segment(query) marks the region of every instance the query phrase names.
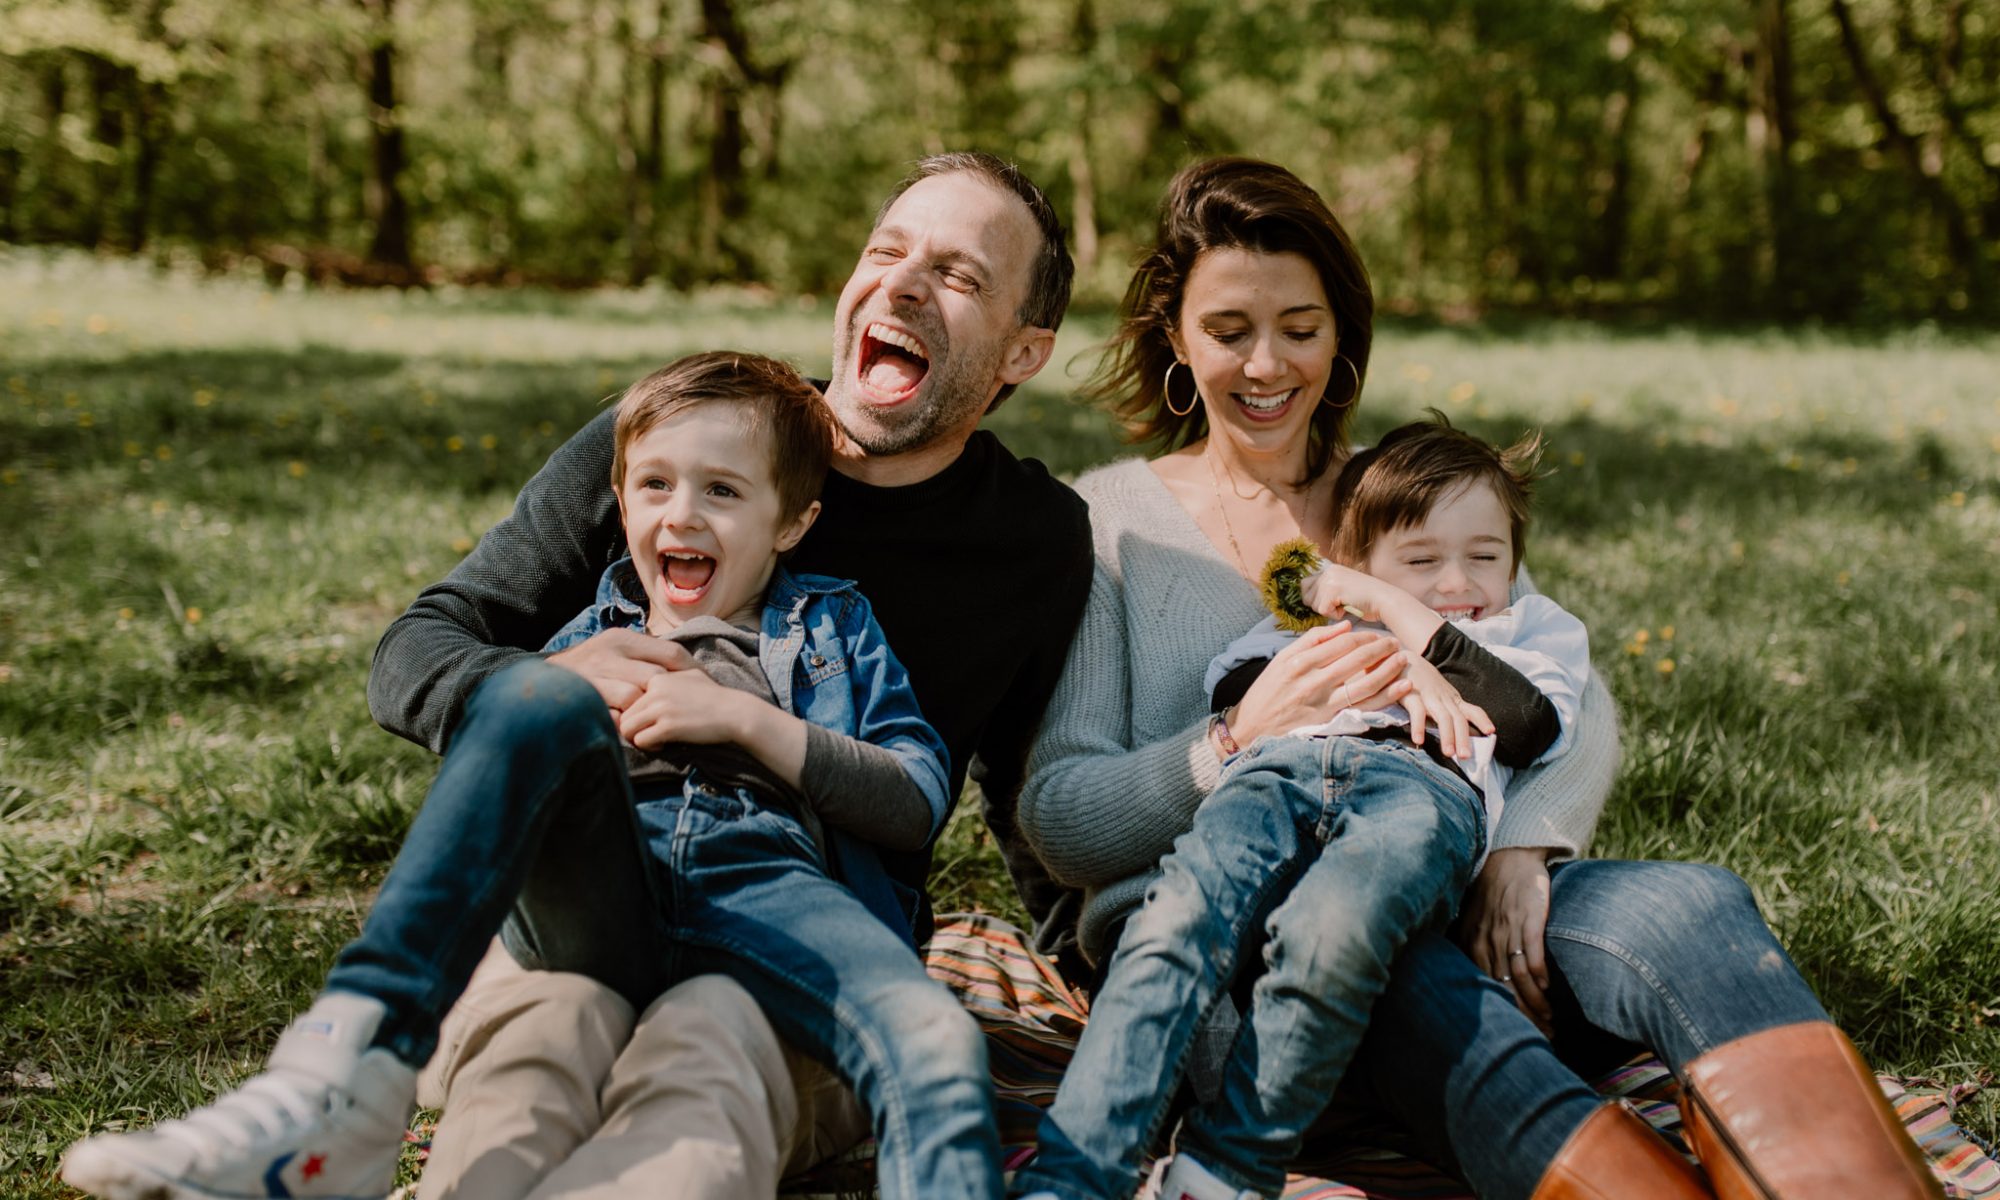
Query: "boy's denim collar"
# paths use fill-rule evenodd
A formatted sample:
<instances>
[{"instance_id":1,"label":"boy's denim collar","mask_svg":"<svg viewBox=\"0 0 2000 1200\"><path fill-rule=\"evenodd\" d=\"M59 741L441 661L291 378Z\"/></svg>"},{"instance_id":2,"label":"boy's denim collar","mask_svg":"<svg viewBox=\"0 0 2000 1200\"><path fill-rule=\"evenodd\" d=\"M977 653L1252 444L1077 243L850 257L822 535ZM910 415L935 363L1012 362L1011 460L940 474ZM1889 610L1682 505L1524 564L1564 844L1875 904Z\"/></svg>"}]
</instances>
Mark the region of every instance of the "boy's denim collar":
<instances>
[{"instance_id":1,"label":"boy's denim collar","mask_svg":"<svg viewBox=\"0 0 2000 1200\"><path fill-rule=\"evenodd\" d=\"M644 626L648 615L648 602L636 572L634 560L628 555L611 564L601 577L594 603L604 627ZM811 574L793 574L780 562L774 568L764 601L765 608L790 609L800 597L825 596L852 589L851 581Z\"/></svg>"}]
</instances>

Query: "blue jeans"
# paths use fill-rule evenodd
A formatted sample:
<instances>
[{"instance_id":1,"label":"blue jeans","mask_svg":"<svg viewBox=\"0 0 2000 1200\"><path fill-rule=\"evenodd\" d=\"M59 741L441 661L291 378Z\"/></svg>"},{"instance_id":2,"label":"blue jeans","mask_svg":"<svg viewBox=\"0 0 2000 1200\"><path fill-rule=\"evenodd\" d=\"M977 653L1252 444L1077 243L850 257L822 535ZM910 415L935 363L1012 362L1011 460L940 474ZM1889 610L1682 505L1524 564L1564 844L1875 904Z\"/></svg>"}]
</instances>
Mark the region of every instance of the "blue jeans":
<instances>
[{"instance_id":1,"label":"blue jeans","mask_svg":"<svg viewBox=\"0 0 2000 1200\"><path fill-rule=\"evenodd\" d=\"M1441 935L1418 937L1399 959L1335 1107L1308 1137L1308 1170L1341 1135L1341 1118L1361 1110L1390 1116L1409 1138L1408 1151L1465 1179L1484 1200L1526 1200L1559 1148L1603 1102L1585 1083L1649 1047L1678 1075L1692 1058L1734 1039L1789 1024L1828 1018L1763 919L1747 885L1730 871L1701 864L1591 860L1554 867L1546 942L1552 978L1553 1038L1545 1038L1517 1009L1510 994Z\"/></svg>"},{"instance_id":2,"label":"blue jeans","mask_svg":"<svg viewBox=\"0 0 2000 1200\"><path fill-rule=\"evenodd\" d=\"M1348 1067L1399 951L1413 934L1445 925L1469 879L1484 839L1484 806L1470 783L1404 741L1264 738L1231 765L1218 789L1203 802L1123 936L1055 1103L1041 1122L1039 1157L1016 1179L1017 1192L1045 1189L1066 1197L1126 1197L1133 1192L1144 1154L1165 1121L1197 1032L1230 984L1245 948L1261 940L1264 956L1246 1020L1227 1057L1217 1095L1183 1119L1178 1146L1233 1186L1276 1195L1303 1135Z\"/></svg>"},{"instance_id":3,"label":"blue jeans","mask_svg":"<svg viewBox=\"0 0 2000 1200\"><path fill-rule=\"evenodd\" d=\"M813 839L796 819L743 793L700 785L635 801L618 738L601 696L578 675L534 658L499 671L473 694L435 781L358 939L341 952L326 989L372 995L390 1009L377 1041L416 1066L435 1049L438 1028L496 930L524 966L592 974L641 1007L674 983L701 973L726 973L750 991L782 1037L833 1066L870 1108L879 1145L878 1172L884 1197L990 1197L999 1195L998 1153L982 1037L948 990L931 980L908 945L826 874Z\"/></svg>"}]
</instances>

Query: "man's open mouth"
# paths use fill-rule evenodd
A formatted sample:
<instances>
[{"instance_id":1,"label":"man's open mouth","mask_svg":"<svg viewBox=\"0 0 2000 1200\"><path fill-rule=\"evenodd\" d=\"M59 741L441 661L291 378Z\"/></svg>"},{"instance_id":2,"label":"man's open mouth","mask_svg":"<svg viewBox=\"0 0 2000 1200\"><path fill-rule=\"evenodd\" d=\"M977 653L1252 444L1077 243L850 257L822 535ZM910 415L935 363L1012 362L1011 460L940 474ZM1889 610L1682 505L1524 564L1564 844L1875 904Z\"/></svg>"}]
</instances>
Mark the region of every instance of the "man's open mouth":
<instances>
[{"instance_id":1,"label":"man's open mouth","mask_svg":"<svg viewBox=\"0 0 2000 1200\"><path fill-rule=\"evenodd\" d=\"M922 342L912 335L879 322L870 324L863 332L857 372L859 380L874 398L886 403L900 401L909 397L923 381L929 369L929 354Z\"/></svg>"},{"instance_id":2,"label":"man's open mouth","mask_svg":"<svg viewBox=\"0 0 2000 1200\"><path fill-rule=\"evenodd\" d=\"M678 605L697 603L706 592L713 578L717 563L713 557L691 551L675 550L662 553L660 557L661 574L666 586L666 596L669 603Z\"/></svg>"}]
</instances>

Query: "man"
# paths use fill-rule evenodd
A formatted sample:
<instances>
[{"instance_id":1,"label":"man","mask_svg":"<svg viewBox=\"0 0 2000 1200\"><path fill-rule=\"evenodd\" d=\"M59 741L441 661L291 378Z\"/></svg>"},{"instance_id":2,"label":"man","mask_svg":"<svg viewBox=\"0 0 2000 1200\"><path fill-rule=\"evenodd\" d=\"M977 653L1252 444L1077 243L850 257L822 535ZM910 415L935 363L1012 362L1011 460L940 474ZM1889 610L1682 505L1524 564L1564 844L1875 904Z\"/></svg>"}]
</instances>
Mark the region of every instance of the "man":
<instances>
[{"instance_id":1,"label":"man","mask_svg":"<svg viewBox=\"0 0 2000 1200\"><path fill-rule=\"evenodd\" d=\"M1061 226L1044 196L1013 167L983 154L926 158L887 200L837 307L828 402L844 434L819 520L789 562L796 569L857 579L949 752L953 796L970 770L986 797L986 816L1026 891L1048 886L1015 843L1012 808L1027 745L1058 674L1090 581L1089 531L1083 504L1035 463L1016 461L978 422L1048 361L1068 297L1071 268ZM848 1146L866 1132L866 1118L838 1079L783 1047L741 987L713 976L673 988L637 1020L615 992L583 976L523 970L496 946L446 1025L422 1095L447 1107L423 1186L426 1197L582 1196L733 1196L770 1194L780 1173ZM583 606L618 545L618 518L605 485L612 450L608 417L599 417L556 453L472 555L390 627L377 650L368 693L383 726L441 751L470 695L488 675L543 642L561 620ZM630 705L653 675L682 665L672 647L630 631L610 631L550 658L588 679L614 710ZM926 851L882 857L928 924Z\"/></svg>"}]
</instances>

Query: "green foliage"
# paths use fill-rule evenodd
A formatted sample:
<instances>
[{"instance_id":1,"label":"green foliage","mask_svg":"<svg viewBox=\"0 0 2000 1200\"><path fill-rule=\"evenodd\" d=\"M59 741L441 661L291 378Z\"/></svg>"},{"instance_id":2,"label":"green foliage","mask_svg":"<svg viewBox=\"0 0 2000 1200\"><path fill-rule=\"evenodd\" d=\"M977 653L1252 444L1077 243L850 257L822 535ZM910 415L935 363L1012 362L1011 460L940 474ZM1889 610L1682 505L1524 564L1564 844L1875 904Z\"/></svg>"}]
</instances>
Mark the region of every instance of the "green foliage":
<instances>
[{"instance_id":1,"label":"green foliage","mask_svg":"<svg viewBox=\"0 0 2000 1200\"><path fill-rule=\"evenodd\" d=\"M292 293L77 260L0 260L0 1073L0 1191L29 1198L63 1195L50 1174L64 1144L109 1123L175 1115L252 1070L354 931L435 766L430 756L372 727L363 701L369 649L385 624L506 512L518 484L625 383L679 352L728 345L773 352L824 372L828 307L748 292L686 300L660 293ZM1822 999L1881 1068L1957 1081L2000 1069L2000 943L1991 916L2000 842L1990 729L2000 689L2000 429L1990 338L1629 332L1558 323L1437 330L1389 321L1381 331L1358 435L1365 441L1433 406L1491 441L1539 426L1548 440L1529 563L1539 584L1584 618L1624 721L1625 767L1599 828L1598 853L1718 862L1744 875ZM1121 452L1107 417L1072 404L1103 322L1072 321L1054 362L992 418L1007 443L1068 476ZM949 824L936 858L939 903L1024 919L996 849L968 800ZM1959 1116L1990 1137L1997 1107L1984 1099Z\"/></svg>"},{"instance_id":2,"label":"green foliage","mask_svg":"<svg viewBox=\"0 0 2000 1200\"><path fill-rule=\"evenodd\" d=\"M216 270L247 259L280 278L409 282L401 268L368 262L391 194L402 197L417 258L438 278L470 281L766 283L788 292L834 289L875 200L919 153L970 146L1017 158L1073 218L1085 298L1111 299L1150 229L1164 180L1190 156L1239 151L1285 162L1322 191L1351 225L1390 312L1670 310L1710 319L1994 320L2000 307L2000 21L1979 6L1944 0L1724 3L1719 0L1454 0L1289 4L1266 0L1031 0L1006 6L839 0L400 0L331 5L213 0L0 0L0 242L64 244L197 260ZM371 94L375 45L390 50L390 103ZM401 136L401 160L379 153L388 135Z\"/></svg>"}]
</instances>

